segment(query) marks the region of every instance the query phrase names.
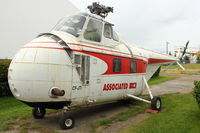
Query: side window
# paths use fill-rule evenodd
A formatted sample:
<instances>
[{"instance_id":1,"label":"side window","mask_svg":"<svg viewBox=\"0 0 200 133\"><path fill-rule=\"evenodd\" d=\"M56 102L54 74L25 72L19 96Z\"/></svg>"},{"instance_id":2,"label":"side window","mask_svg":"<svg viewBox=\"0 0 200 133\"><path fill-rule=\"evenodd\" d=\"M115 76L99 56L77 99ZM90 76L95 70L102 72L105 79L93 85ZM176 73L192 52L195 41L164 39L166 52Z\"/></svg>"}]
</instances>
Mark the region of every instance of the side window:
<instances>
[{"instance_id":1,"label":"side window","mask_svg":"<svg viewBox=\"0 0 200 133\"><path fill-rule=\"evenodd\" d=\"M105 24L104 27L104 36L107 38L112 39L112 26L109 24Z\"/></svg>"},{"instance_id":2,"label":"side window","mask_svg":"<svg viewBox=\"0 0 200 133\"><path fill-rule=\"evenodd\" d=\"M114 30L113 33L113 40L118 41L119 41L119 39L117 34Z\"/></svg>"},{"instance_id":3,"label":"side window","mask_svg":"<svg viewBox=\"0 0 200 133\"><path fill-rule=\"evenodd\" d=\"M84 34L84 38L87 40L98 42L101 42L101 37L103 24L100 22L96 20L92 19L90 19L88 23L87 28Z\"/></svg>"},{"instance_id":4,"label":"side window","mask_svg":"<svg viewBox=\"0 0 200 133\"><path fill-rule=\"evenodd\" d=\"M82 82L84 83L82 84L89 84L90 67L90 58L89 56L81 55L75 55L74 58L74 64L76 65L76 69L80 77Z\"/></svg>"},{"instance_id":5,"label":"side window","mask_svg":"<svg viewBox=\"0 0 200 133\"><path fill-rule=\"evenodd\" d=\"M81 71L81 79L84 84L89 84L89 80L90 68L90 57L88 56L82 55Z\"/></svg>"},{"instance_id":6,"label":"side window","mask_svg":"<svg viewBox=\"0 0 200 133\"><path fill-rule=\"evenodd\" d=\"M137 62L135 61L130 61L130 73L136 73L137 71Z\"/></svg>"},{"instance_id":7,"label":"side window","mask_svg":"<svg viewBox=\"0 0 200 133\"><path fill-rule=\"evenodd\" d=\"M81 74L81 56L79 55L75 55L74 58L74 63L76 64L76 68L79 75Z\"/></svg>"},{"instance_id":8,"label":"side window","mask_svg":"<svg viewBox=\"0 0 200 133\"><path fill-rule=\"evenodd\" d=\"M121 59L115 58L114 57L113 64L113 72L121 72Z\"/></svg>"}]
</instances>

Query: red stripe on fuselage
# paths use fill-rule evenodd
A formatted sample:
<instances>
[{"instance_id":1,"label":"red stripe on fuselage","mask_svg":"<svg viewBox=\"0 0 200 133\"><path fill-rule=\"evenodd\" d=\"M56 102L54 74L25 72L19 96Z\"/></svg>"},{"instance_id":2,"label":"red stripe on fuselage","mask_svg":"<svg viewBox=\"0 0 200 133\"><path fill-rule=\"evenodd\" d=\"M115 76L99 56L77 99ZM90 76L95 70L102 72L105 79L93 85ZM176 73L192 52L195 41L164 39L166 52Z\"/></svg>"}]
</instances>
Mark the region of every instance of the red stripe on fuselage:
<instances>
[{"instance_id":1,"label":"red stripe on fuselage","mask_svg":"<svg viewBox=\"0 0 200 133\"><path fill-rule=\"evenodd\" d=\"M91 46L90 46L82 44L68 43L65 44L72 45L81 46L94 49L102 50L110 52L123 54L126 55L130 55L132 54L116 51L107 49ZM136 55L134 55L132 56L139 57L143 58L148 59L148 64L159 63L172 62L176 62L176 60L172 60L162 59L149 58L149 60L147 57ZM60 44L64 44L66 43L52 42L29 42L32 43L45 43ZM99 54L101 54L100 52Z\"/></svg>"},{"instance_id":2,"label":"red stripe on fuselage","mask_svg":"<svg viewBox=\"0 0 200 133\"><path fill-rule=\"evenodd\" d=\"M109 50L109 49L102 48L91 46L86 45L82 44L71 43L67 43L65 44L72 45L81 46L89 48L101 50L110 52L122 54L132 56L132 54L121 52L113 50ZM32 43L45 43L60 44L64 44L66 43L52 42L29 42ZM133 55L133 56L142 58L149 59L146 57L137 55Z\"/></svg>"},{"instance_id":3,"label":"red stripe on fuselage","mask_svg":"<svg viewBox=\"0 0 200 133\"><path fill-rule=\"evenodd\" d=\"M102 60L107 64L107 68L106 72L101 75L116 74L134 74L130 72L130 62L132 61L136 61L137 63L137 72L135 73L141 73L141 74L146 72L146 66L147 62L142 60L132 58L124 57L113 55L106 54L93 52L89 51L73 50L71 51L74 51L90 55L98 58ZM121 59L121 72L113 72L113 59L116 58ZM23 47L26 48L41 48L50 49L65 50L64 48L50 47L42 47L38 46L36 47L30 46L28 47Z\"/></svg>"},{"instance_id":4,"label":"red stripe on fuselage","mask_svg":"<svg viewBox=\"0 0 200 133\"><path fill-rule=\"evenodd\" d=\"M107 49L101 48L90 46L85 45L81 44L68 43L66 43L70 45L83 46L84 47L96 49L105 51L117 53L128 55L132 55L131 54L117 51ZM139 57L145 58L146 57L138 56Z\"/></svg>"},{"instance_id":5,"label":"red stripe on fuselage","mask_svg":"<svg viewBox=\"0 0 200 133\"><path fill-rule=\"evenodd\" d=\"M148 64L160 63L171 62L176 62L176 60L171 60L163 59L159 59L149 58L148 60Z\"/></svg>"},{"instance_id":6,"label":"red stripe on fuselage","mask_svg":"<svg viewBox=\"0 0 200 133\"><path fill-rule=\"evenodd\" d=\"M27 46L22 48L38 48L51 49L64 50L66 50L64 48L52 47L47 47L35 46L37 47L31 46Z\"/></svg>"},{"instance_id":7,"label":"red stripe on fuselage","mask_svg":"<svg viewBox=\"0 0 200 133\"><path fill-rule=\"evenodd\" d=\"M107 68L106 72L101 75L120 74L134 74L130 72L130 62L132 61L136 61L137 63L137 69L136 73L145 73L146 71L146 66L147 62L142 60L131 58L123 57L114 55L110 55L101 53L99 53L88 51L73 50L73 51L79 52L93 56L94 56L102 60L106 63L108 68ZM121 72L113 72L113 60L116 58L121 59Z\"/></svg>"},{"instance_id":8,"label":"red stripe on fuselage","mask_svg":"<svg viewBox=\"0 0 200 133\"><path fill-rule=\"evenodd\" d=\"M131 74L130 69L130 62L132 61L136 61L137 63L137 69L136 73L145 73L146 71L146 67L147 63L150 64L156 63L171 62L176 62L173 60L155 59L151 58L149 60L149 62L148 62L138 59L127 57L118 56L114 55L107 54L94 52L88 51L84 51L72 49L72 51L80 52L86 54L97 57L98 58L102 60L106 63L108 67L107 70L103 75L110 74ZM122 63L121 68L121 72L113 72L113 62L114 58L122 59L121 60ZM50 49L65 50L64 48L52 47L44 47L36 46L38 47L30 46L28 47L23 47L26 48L43 48Z\"/></svg>"}]
</instances>

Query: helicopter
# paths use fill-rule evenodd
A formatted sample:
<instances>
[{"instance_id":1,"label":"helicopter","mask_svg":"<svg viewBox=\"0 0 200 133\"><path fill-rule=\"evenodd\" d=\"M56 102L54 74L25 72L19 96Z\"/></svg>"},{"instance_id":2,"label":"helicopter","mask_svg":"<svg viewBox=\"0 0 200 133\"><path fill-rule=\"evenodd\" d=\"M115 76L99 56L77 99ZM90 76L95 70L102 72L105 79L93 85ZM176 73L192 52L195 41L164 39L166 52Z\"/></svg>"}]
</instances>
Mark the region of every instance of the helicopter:
<instances>
[{"instance_id":1,"label":"helicopter","mask_svg":"<svg viewBox=\"0 0 200 133\"><path fill-rule=\"evenodd\" d=\"M20 49L12 60L8 70L8 80L11 92L12 92L15 98L33 108L32 110L32 114L35 119L42 119L45 115L47 108L52 109L62 109L65 111L80 107L85 107L108 103L124 99L131 98L145 102L151 105L151 108L160 112L162 103L160 97L153 95L147 82L162 64L177 62L179 59L168 55L162 54L126 43L119 34L114 29L114 25L104 19L107 15L107 12L99 12L101 8L94 8L95 13L81 13L66 17L59 21L57 25L53 28L51 32L40 34L33 40L25 45ZM74 127L75 121L73 117L64 112L59 121L59 124L62 129L69 129ZM147 100L139 97L146 87L147 89L151 100ZM112 10L102 10L110 12ZM102 9L106 8L104 5ZM91 8L96 6L90 6Z\"/></svg>"}]
</instances>

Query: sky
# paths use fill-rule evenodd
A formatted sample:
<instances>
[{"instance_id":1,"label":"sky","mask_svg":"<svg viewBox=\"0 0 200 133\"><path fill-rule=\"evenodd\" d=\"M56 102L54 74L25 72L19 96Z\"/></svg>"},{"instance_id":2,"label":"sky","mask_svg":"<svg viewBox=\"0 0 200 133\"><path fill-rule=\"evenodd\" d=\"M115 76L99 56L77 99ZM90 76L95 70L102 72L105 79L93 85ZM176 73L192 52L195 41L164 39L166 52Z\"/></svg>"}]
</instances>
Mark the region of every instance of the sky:
<instances>
[{"instance_id":1,"label":"sky","mask_svg":"<svg viewBox=\"0 0 200 133\"><path fill-rule=\"evenodd\" d=\"M138 46L160 52L164 53L166 48L166 42L169 42L169 50L172 51L177 46L183 46L189 39L190 41L189 47L200 47L200 0L127 0L99 0L97 1L108 6L114 6L114 14L109 14L106 20L114 24L116 31L120 32L125 41ZM94 0L23 0L1 0L0 9L0 54L0 58L12 58L21 47L36 37L39 33L49 32L59 19L65 16L79 11L83 12L87 11L86 7L91 4Z\"/></svg>"}]
</instances>

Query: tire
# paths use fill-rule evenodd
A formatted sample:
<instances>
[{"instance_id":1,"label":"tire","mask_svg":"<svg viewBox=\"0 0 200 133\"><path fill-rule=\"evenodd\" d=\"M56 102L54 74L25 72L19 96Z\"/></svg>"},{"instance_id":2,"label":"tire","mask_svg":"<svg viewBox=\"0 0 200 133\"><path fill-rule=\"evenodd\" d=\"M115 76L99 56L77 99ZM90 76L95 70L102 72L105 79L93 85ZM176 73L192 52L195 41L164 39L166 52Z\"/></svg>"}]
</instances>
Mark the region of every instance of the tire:
<instances>
[{"instance_id":1,"label":"tire","mask_svg":"<svg viewBox=\"0 0 200 133\"><path fill-rule=\"evenodd\" d=\"M45 108L40 108L36 107L32 109L32 114L35 119L42 119L46 113L46 112Z\"/></svg>"},{"instance_id":2,"label":"tire","mask_svg":"<svg viewBox=\"0 0 200 133\"><path fill-rule=\"evenodd\" d=\"M157 96L154 96L152 100L151 101L151 109L154 110L161 111L162 105L161 98Z\"/></svg>"},{"instance_id":3,"label":"tire","mask_svg":"<svg viewBox=\"0 0 200 133\"><path fill-rule=\"evenodd\" d=\"M71 117L67 115L64 115L60 118L59 123L59 124L62 130L63 129L64 130L73 128L75 123L74 119Z\"/></svg>"}]
</instances>

